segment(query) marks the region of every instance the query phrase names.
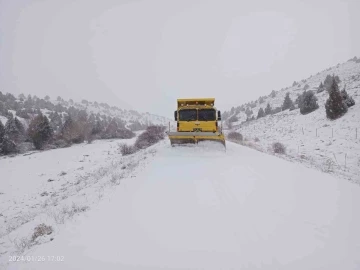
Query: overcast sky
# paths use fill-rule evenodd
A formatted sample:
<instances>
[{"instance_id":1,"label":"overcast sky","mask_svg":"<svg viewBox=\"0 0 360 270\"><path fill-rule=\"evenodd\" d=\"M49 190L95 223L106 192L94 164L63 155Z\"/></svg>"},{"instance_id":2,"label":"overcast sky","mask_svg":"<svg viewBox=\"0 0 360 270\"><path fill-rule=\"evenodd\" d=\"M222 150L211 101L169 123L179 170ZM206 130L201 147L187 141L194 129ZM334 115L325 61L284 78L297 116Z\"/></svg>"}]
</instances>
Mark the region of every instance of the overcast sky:
<instances>
[{"instance_id":1,"label":"overcast sky","mask_svg":"<svg viewBox=\"0 0 360 270\"><path fill-rule=\"evenodd\" d=\"M218 109L227 110L232 106L244 103L289 85L295 80L300 80L354 56L360 56L360 1L273 1L241 1L151 0L145 1L93 0L0 0L0 92L34 94L42 98L47 94L54 98L59 95L66 99L97 101L172 117L177 98L196 97L216 97Z\"/></svg>"}]
</instances>

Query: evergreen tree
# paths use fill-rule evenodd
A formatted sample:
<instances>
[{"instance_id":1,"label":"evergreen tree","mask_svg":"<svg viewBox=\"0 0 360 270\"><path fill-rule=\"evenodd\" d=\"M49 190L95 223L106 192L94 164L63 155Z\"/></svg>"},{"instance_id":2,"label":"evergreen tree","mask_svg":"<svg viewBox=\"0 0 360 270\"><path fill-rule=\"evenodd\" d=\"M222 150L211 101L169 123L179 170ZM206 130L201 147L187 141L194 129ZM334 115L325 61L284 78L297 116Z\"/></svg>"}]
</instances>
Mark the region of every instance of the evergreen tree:
<instances>
[{"instance_id":1,"label":"evergreen tree","mask_svg":"<svg viewBox=\"0 0 360 270\"><path fill-rule=\"evenodd\" d=\"M335 76L327 75L324 81L324 88L329 92L330 92L332 85L333 80L335 80L338 85L341 81L339 77L340 76Z\"/></svg>"},{"instance_id":2,"label":"evergreen tree","mask_svg":"<svg viewBox=\"0 0 360 270\"><path fill-rule=\"evenodd\" d=\"M5 128L1 120L0 121L0 146L2 142L3 142L5 134ZM0 147L1 148L1 145ZM1 149L0 150L1 152Z\"/></svg>"},{"instance_id":3,"label":"evergreen tree","mask_svg":"<svg viewBox=\"0 0 360 270\"><path fill-rule=\"evenodd\" d=\"M325 88L322 82L321 82L318 88L317 93L320 93L324 91L325 89Z\"/></svg>"},{"instance_id":4,"label":"evergreen tree","mask_svg":"<svg viewBox=\"0 0 360 270\"><path fill-rule=\"evenodd\" d=\"M63 139L70 143L80 143L84 141L84 138L82 133L81 133L79 125L74 121L72 117L69 116L61 129L60 134Z\"/></svg>"},{"instance_id":5,"label":"evergreen tree","mask_svg":"<svg viewBox=\"0 0 360 270\"><path fill-rule=\"evenodd\" d=\"M306 114L310 113L319 108L319 106L317 102L317 98L314 93L313 91L304 91L302 95L301 95L299 99L299 103L300 113L302 114Z\"/></svg>"},{"instance_id":6,"label":"evergreen tree","mask_svg":"<svg viewBox=\"0 0 360 270\"><path fill-rule=\"evenodd\" d=\"M1 155L2 151L3 146L2 145L4 140L5 134L5 129L4 125L1 121L0 119L0 153Z\"/></svg>"},{"instance_id":7,"label":"evergreen tree","mask_svg":"<svg viewBox=\"0 0 360 270\"><path fill-rule=\"evenodd\" d=\"M6 116L8 113L7 107L5 102L4 102L0 100L0 116Z\"/></svg>"},{"instance_id":8,"label":"evergreen tree","mask_svg":"<svg viewBox=\"0 0 360 270\"><path fill-rule=\"evenodd\" d=\"M343 100L347 106L348 108L354 106L355 104L355 103L354 99L350 96L348 94L346 90L345 91L345 87L341 92L341 95Z\"/></svg>"},{"instance_id":9,"label":"evergreen tree","mask_svg":"<svg viewBox=\"0 0 360 270\"><path fill-rule=\"evenodd\" d=\"M96 120L96 122L94 126L93 125L92 134L94 135L98 135L102 132L103 128L101 121L102 120Z\"/></svg>"},{"instance_id":10,"label":"evergreen tree","mask_svg":"<svg viewBox=\"0 0 360 270\"><path fill-rule=\"evenodd\" d=\"M36 149L42 149L45 144L53 137L53 131L50 125L49 121L47 117L41 114L40 114L34 118L31 122L28 129L28 133L33 142Z\"/></svg>"},{"instance_id":11,"label":"evergreen tree","mask_svg":"<svg viewBox=\"0 0 360 270\"><path fill-rule=\"evenodd\" d=\"M248 117L250 117L253 113L253 111L248 107L247 106L245 113L247 116Z\"/></svg>"},{"instance_id":12,"label":"evergreen tree","mask_svg":"<svg viewBox=\"0 0 360 270\"><path fill-rule=\"evenodd\" d=\"M16 143L12 140L5 134L5 135L1 144L0 145L0 153L6 155L6 154L15 153L18 151Z\"/></svg>"},{"instance_id":13,"label":"evergreen tree","mask_svg":"<svg viewBox=\"0 0 360 270\"><path fill-rule=\"evenodd\" d=\"M268 103L266 108L265 109L265 115L270 115L272 110L272 109L269 103Z\"/></svg>"},{"instance_id":14,"label":"evergreen tree","mask_svg":"<svg viewBox=\"0 0 360 270\"><path fill-rule=\"evenodd\" d=\"M62 126L62 119L60 115L59 116L58 112L56 112L51 114L50 113L49 119L50 117L50 124L54 132L55 132L59 131Z\"/></svg>"},{"instance_id":15,"label":"evergreen tree","mask_svg":"<svg viewBox=\"0 0 360 270\"><path fill-rule=\"evenodd\" d=\"M117 122L115 118L113 118L110 122L105 131L105 138L116 138L117 136L117 132L119 127L118 126Z\"/></svg>"},{"instance_id":16,"label":"evergreen tree","mask_svg":"<svg viewBox=\"0 0 360 270\"><path fill-rule=\"evenodd\" d=\"M325 104L326 114L329 119L336 119L342 116L347 112L348 108L345 103L342 97L337 84L336 80L333 80L329 92L329 97L326 102Z\"/></svg>"},{"instance_id":17,"label":"evergreen tree","mask_svg":"<svg viewBox=\"0 0 360 270\"><path fill-rule=\"evenodd\" d=\"M258 112L257 119L258 119L265 116L265 114L263 108L260 108Z\"/></svg>"},{"instance_id":18,"label":"evergreen tree","mask_svg":"<svg viewBox=\"0 0 360 270\"><path fill-rule=\"evenodd\" d=\"M16 144L25 141L26 138L25 133L25 129L24 127L18 119L13 117L9 117L7 123L6 121L5 130L5 134L9 140L13 140Z\"/></svg>"},{"instance_id":19,"label":"evergreen tree","mask_svg":"<svg viewBox=\"0 0 360 270\"><path fill-rule=\"evenodd\" d=\"M293 103L293 102L290 97L289 95L291 94L288 92L287 92L285 97L284 100L282 107L282 110L285 110L290 109L290 108Z\"/></svg>"}]
</instances>

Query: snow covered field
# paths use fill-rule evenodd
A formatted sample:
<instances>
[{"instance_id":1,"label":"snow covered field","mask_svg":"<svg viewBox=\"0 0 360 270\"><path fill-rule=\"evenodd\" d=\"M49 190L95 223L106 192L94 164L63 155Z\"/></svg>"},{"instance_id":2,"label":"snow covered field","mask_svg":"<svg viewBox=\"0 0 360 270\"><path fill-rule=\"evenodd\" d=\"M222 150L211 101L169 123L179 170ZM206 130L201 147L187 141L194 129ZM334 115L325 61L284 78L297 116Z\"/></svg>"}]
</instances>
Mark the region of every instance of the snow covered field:
<instances>
[{"instance_id":1,"label":"snow covered field","mask_svg":"<svg viewBox=\"0 0 360 270\"><path fill-rule=\"evenodd\" d=\"M31 152L13 157L0 157L0 173L1 177L0 186L0 264L7 260L5 255L14 252L18 252L27 247L28 243L24 239L33 231L34 227L42 222L57 226L65 222L69 215L75 214L86 210L101 199L106 191L119 184L122 178L132 177L131 172L139 164L139 160L148 152L143 150L134 157L122 157L118 148L118 143L125 143L129 144L135 141L136 137L128 140L105 140L95 141L91 144L80 144L67 148L38 152Z\"/></svg>"},{"instance_id":2,"label":"snow covered field","mask_svg":"<svg viewBox=\"0 0 360 270\"><path fill-rule=\"evenodd\" d=\"M359 186L312 169L229 142L226 154L221 148L212 150L210 146L171 148L167 140L142 152L129 157L133 162L143 160L145 166L138 166L131 175L123 178L120 185L111 185L111 192L105 192L102 200L89 210L58 226L58 230L45 238L54 237L53 241L34 246L23 255L43 256L44 262L10 262L6 269L300 269L360 269L360 190ZM78 146L83 149L84 162L80 162L79 155L70 155L71 148L63 150L69 152L65 159L70 165L59 164L55 171L55 161L51 161L51 151L42 153L37 158L51 163L35 171L36 160L26 160L22 169L13 170L21 179L14 176L13 180L29 187L35 197L27 202L40 203L44 199L39 194L46 187L61 181L65 183L76 180L76 169L86 166L85 170L123 159L115 153L114 142L101 142L97 145ZM17 202L26 193L17 185L19 190L6 186L7 192L19 192L13 195ZM14 211L15 204L10 204L11 197L1 198L4 194L0 198ZM2 159L0 164L1 172L10 163L9 159ZM38 221L27 225L27 234L31 233ZM42 221L47 224L52 220L44 215ZM3 263L8 261L8 253L3 254ZM96 151L98 158L96 163L91 151ZM60 171L66 171L67 175L59 176ZM55 178L54 182L48 183L47 178ZM77 198L83 191L70 196ZM36 184L40 188L34 188L30 179ZM59 256L62 261L56 262L55 256ZM42 257L28 257L33 261ZM3 250L8 251L8 246L2 245ZM61 155L52 155L55 160ZM58 192L55 188L46 191ZM113 172L119 170L115 165ZM85 194L96 194L89 191Z\"/></svg>"}]
</instances>

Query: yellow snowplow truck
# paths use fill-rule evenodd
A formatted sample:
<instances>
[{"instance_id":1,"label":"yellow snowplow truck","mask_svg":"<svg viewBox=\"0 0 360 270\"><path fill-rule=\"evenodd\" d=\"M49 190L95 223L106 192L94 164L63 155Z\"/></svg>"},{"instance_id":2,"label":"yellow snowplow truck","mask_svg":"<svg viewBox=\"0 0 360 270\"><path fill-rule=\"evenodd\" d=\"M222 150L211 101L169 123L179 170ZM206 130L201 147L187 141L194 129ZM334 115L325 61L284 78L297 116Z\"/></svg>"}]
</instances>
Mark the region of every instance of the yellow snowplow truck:
<instances>
[{"instance_id":1,"label":"yellow snowplow truck","mask_svg":"<svg viewBox=\"0 0 360 270\"><path fill-rule=\"evenodd\" d=\"M225 138L219 123L221 120L221 112L216 110L214 106L215 98L195 98L191 99L177 99L177 109L174 113L174 117L177 124L177 132L167 132L172 146L184 144L196 144L200 141L213 141L222 143L225 148Z\"/></svg>"}]
</instances>

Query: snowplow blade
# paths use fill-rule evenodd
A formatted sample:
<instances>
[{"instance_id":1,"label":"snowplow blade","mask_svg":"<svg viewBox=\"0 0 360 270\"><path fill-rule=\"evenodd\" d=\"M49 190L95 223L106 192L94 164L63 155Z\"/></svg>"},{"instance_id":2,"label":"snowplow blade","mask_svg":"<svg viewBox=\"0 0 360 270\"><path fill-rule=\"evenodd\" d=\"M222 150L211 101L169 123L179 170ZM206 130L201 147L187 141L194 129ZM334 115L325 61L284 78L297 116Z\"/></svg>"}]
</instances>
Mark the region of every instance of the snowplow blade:
<instances>
[{"instance_id":1,"label":"snowplow blade","mask_svg":"<svg viewBox=\"0 0 360 270\"><path fill-rule=\"evenodd\" d=\"M225 138L223 134L216 132L169 132L168 135L169 138L172 146L179 145L193 144L197 144L198 142L207 141L212 141L221 143L226 149L225 140Z\"/></svg>"}]
</instances>

